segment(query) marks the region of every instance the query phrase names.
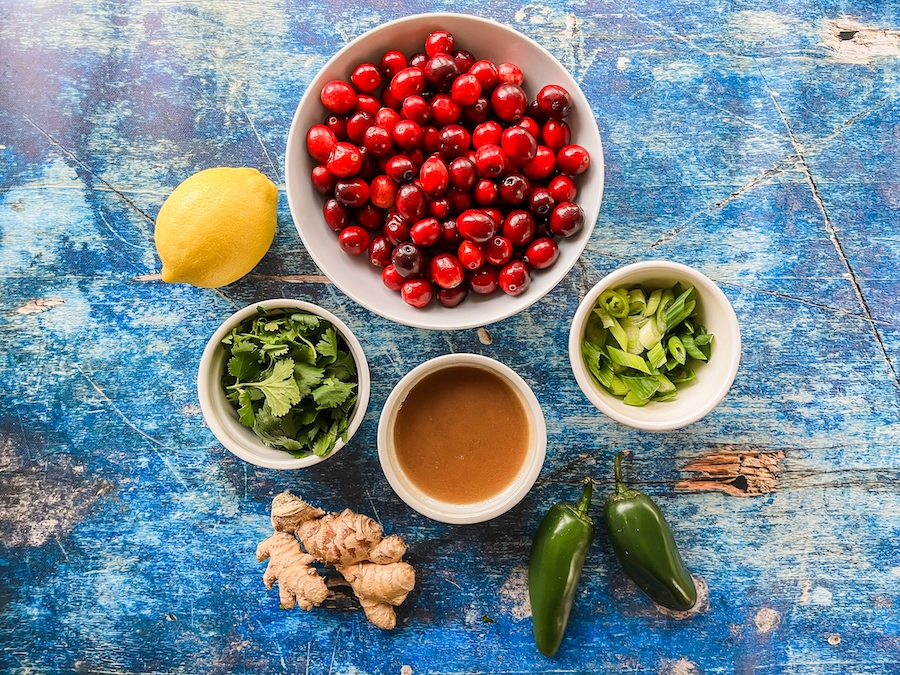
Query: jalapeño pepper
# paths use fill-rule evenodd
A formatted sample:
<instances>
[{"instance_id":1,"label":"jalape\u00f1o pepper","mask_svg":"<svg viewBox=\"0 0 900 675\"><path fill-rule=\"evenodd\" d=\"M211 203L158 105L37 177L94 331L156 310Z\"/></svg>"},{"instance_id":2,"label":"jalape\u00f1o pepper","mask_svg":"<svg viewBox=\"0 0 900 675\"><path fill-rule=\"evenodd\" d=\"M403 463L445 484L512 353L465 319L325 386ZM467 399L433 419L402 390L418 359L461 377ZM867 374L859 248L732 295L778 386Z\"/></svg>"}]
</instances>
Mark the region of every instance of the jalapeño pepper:
<instances>
[{"instance_id":1,"label":"jalape\u00f1o pepper","mask_svg":"<svg viewBox=\"0 0 900 675\"><path fill-rule=\"evenodd\" d=\"M559 503L552 506L541 522L535 535L531 549L528 576L529 593L533 618L533 631L536 644L540 652L547 656L553 656L560 646L568 620L576 589L586 556L593 540L594 530L593 520L587 514L592 494L592 480L586 476L582 496L577 506L567 503Z\"/></svg>"},{"instance_id":2,"label":"jalape\u00f1o pepper","mask_svg":"<svg viewBox=\"0 0 900 675\"><path fill-rule=\"evenodd\" d=\"M623 569L640 588L655 602L672 610L685 611L691 609L696 603L696 589L690 572L685 565L678 550L671 530L659 508L645 493L626 487L622 477L622 458L626 451L617 453L615 460L615 492L607 498L604 509L604 519L613 549Z\"/></svg>"}]
</instances>

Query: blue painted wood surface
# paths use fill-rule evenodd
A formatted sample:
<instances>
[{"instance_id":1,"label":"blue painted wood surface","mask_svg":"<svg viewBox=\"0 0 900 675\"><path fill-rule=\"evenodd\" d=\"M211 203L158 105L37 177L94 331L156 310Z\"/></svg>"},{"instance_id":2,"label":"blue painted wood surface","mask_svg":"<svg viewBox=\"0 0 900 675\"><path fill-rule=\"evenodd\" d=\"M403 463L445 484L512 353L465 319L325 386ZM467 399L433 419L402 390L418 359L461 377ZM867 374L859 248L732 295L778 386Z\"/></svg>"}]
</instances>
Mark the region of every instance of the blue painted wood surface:
<instances>
[{"instance_id":1,"label":"blue painted wood surface","mask_svg":"<svg viewBox=\"0 0 900 675\"><path fill-rule=\"evenodd\" d=\"M190 672L412 673L900 673L900 527L898 381L900 350L900 161L900 5L894 2L828 0L547 2L542 4L456 2L82 2L6 0L0 10L0 668L10 672ZM511 25L544 45L570 69L590 100L604 139L608 180L598 225L582 261L554 291L528 311L490 327L491 345L474 332L428 332L395 325L362 309L321 278L294 231L282 190L276 243L252 276L218 291L159 283L152 220L170 190L193 171L221 164L255 166L282 184L285 139L296 103L320 66L347 41L389 19L435 9L477 13ZM236 306L283 295L312 300L334 311L356 330L372 363L373 399L362 430L339 456L310 471L279 473L242 464L220 446L202 422L194 384L200 353L209 335ZM622 263L659 257L694 265L719 283L735 306L744 336L743 362L729 397L704 420L680 431L653 435L619 426L592 408L574 383L565 353L568 322L584 290ZM414 514L394 496L377 463L375 433L380 406L402 374L427 358L452 351L483 352L512 366L535 388L547 418L551 452L540 480L520 506L492 523L463 527L437 524ZM662 614L624 578L599 527L560 655L548 660L534 650L523 579L530 537L544 512L554 501L571 498L586 471L608 492L611 458L622 447L635 451L631 472L667 513L688 564L709 586L709 608L683 621ZM267 510L273 494L288 488L329 510L353 507L407 538L419 581L392 634L373 628L360 613L280 611L275 593L264 590L254 546L270 532ZM689 463L719 450L785 454L771 492L748 498L677 488Z\"/></svg>"}]
</instances>

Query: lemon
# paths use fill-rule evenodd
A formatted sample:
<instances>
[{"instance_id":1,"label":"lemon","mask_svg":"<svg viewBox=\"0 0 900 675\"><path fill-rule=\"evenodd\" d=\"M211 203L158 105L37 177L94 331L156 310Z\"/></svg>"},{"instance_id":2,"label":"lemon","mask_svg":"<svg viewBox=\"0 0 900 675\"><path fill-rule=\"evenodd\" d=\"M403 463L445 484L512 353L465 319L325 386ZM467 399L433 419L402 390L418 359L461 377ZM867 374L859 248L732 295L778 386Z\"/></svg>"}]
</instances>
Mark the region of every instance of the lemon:
<instances>
[{"instance_id":1,"label":"lemon","mask_svg":"<svg viewBox=\"0 0 900 675\"><path fill-rule=\"evenodd\" d=\"M249 273L259 262L271 246L276 229L278 191L274 183L256 169L220 167L201 171L184 180L168 197L157 215L155 231L156 248L162 262L162 278L164 282L183 283L209 288L227 285Z\"/></svg>"}]
</instances>

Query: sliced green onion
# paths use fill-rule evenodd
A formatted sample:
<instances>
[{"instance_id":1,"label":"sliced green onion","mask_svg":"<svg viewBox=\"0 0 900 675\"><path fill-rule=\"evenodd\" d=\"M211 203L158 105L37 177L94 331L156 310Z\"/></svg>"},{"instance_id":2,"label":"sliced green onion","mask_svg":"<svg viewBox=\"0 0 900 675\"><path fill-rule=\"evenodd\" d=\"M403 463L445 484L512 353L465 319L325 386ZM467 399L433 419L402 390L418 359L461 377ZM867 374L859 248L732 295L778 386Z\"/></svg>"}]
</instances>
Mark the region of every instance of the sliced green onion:
<instances>
[{"instance_id":1,"label":"sliced green onion","mask_svg":"<svg viewBox=\"0 0 900 675\"><path fill-rule=\"evenodd\" d=\"M636 395L633 391L628 391L626 395L624 396L623 401L626 405L635 406L637 407L646 405L651 399L642 399Z\"/></svg>"},{"instance_id":2,"label":"sliced green onion","mask_svg":"<svg viewBox=\"0 0 900 675\"><path fill-rule=\"evenodd\" d=\"M650 375L651 371L644 359L637 355L631 354L627 352L609 345L606 350L611 360L620 365L635 369Z\"/></svg>"},{"instance_id":3,"label":"sliced green onion","mask_svg":"<svg viewBox=\"0 0 900 675\"><path fill-rule=\"evenodd\" d=\"M646 305L646 297L642 288L638 287L630 290L627 295L629 302L629 314L633 315L638 313L643 314L643 311Z\"/></svg>"},{"instance_id":4,"label":"sliced green onion","mask_svg":"<svg viewBox=\"0 0 900 675\"><path fill-rule=\"evenodd\" d=\"M707 360L707 356L696 347L694 340L691 336L686 335L682 335L678 337L680 338L686 352L690 357L704 361Z\"/></svg>"},{"instance_id":5,"label":"sliced green onion","mask_svg":"<svg viewBox=\"0 0 900 675\"><path fill-rule=\"evenodd\" d=\"M646 306L641 313L645 316L653 316L656 312L660 302L661 297L663 293L662 289L657 289L652 291L647 301Z\"/></svg>"},{"instance_id":6,"label":"sliced green onion","mask_svg":"<svg viewBox=\"0 0 900 675\"><path fill-rule=\"evenodd\" d=\"M675 384L687 382L693 380L696 376L695 372L688 366L684 365L677 369L670 372L669 379Z\"/></svg>"},{"instance_id":7,"label":"sliced green onion","mask_svg":"<svg viewBox=\"0 0 900 675\"><path fill-rule=\"evenodd\" d=\"M676 362L683 365L686 361L686 351L681 339L677 336L672 335L670 338L667 345L669 353Z\"/></svg>"},{"instance_id":8,"label":"sliced green onion","mask_svg":"<svg viewBox=\"0 0 900 675\"><path fill-rule=\"evenodd\" d=\"M610 393L616 396L624 396L628 393L628 389L622 380L620 376L613 376L609 389Z\"/></svg>"},{"instance_id":9,"label":"sliced green onion","mask_svg":"<svg viewBox=\"0 0 900 675\"><path fill-rule=\"evenodd\" d=\"M620 324L627 337L627 347L622 347L630 353L638 355L642 353L644 349L640 341L640 327L642 321L647 321L643 317L637 316L627 316L621 320Z\"/></svg>"},{"instance_id":10,"label":"sliced green onion","mask_svg":"<svg viewBox=\"0 0 900 675\"><path fill-rule=\"evenodd\" d=\"M691 286L677 297L667 310L665 317L667 326L673 329L680 323L690 316L694 309L696 304L694 299L695 293L695 288Z\"/></svg>"},{"instance_id":11,"label":"sliced green onion","mask_svg":"<svg viewBox=\"0 0 900 675\"><path fill-rule=\"evenodd\" d=\"M666 355L666 351L661 342L658 342L647 350L646 356L647 360L652 368L657 369L663 367L666 363L667 356ZM650 322L651 324L656 322Z\"/></svg>"},{"instance_id":12,"label":"sliced green onion","mask_svg":"<svg viewBox=\"0 0 900 675\"><path fill-rule=\"evenodd\" d=\"M673 400L677 397L677 391L671 391L673 392L662 394L657 394L653 400L657 402L665 402Z\"/></svg>"},{"instance_id":13,"label":"sliced green onion","mask_svg":"<svg viewBox=\"0 0 900 675\"><path fill-rule=\"evenodd\" d=\"M627 294L621 295L618 291L612 290L607 290L602 292L599 298L600 307L606 311L611 316L617 318L623 318L628 316L629 310L629 303Z\"/></svg>"},{"instance_id":14,"label":"sliced green onion","mask_svg":"<svg viewBox=\"0 0 900 675\"><path fill-rule=\"evenodd\" d=\"M648 399L654 395L660 387L660 381L653 377L636 377L623 375L621 379L629 390L642 400Z\"/></svg>"},{"instance_id":15,"label":"sliced green onion","mask_svg":"<svg viewBox=\"0 0 900 675\"><path fill-rule=\"evenodd\" d=\"M675 295L671 289L666 289L662 294L655 315L658 328L661 333L666 333L668 325L666 321L666 316L669 308L674 301Z\"/></svg>"},{"instance_id":16,"label":"sliced green onion","mask_svg":"<svg viewBox=\"0 0 900 675\"><path fill-rule=\"evenodd\" d=\"M709 344L713 336L709 334L704 332L694 336L694 343L699 346Z\"/></svg>"},{"instance_id":17,"label":"sliced green onion","mask_svg":"<svg viewBox=\"0 0 900 675\"><path fill-rule=\"evenodd\" d=\"M664 335L658 329L656 321L652 320L646 320L644 324L641 326L639 334L639 340L642 347L648 350L661 341Z\"/></svg>"},{"instance_id":18,"label":"sliced green onion","mask_svg":"<svg viewBox=\"0 0 900 675\"><path fill-rule=\"evenodd\" d=\"M673 382L663 374L656 374L655 377L659 383L658 393L663 394L677 391Z\"/></svg>"}]
</instances>

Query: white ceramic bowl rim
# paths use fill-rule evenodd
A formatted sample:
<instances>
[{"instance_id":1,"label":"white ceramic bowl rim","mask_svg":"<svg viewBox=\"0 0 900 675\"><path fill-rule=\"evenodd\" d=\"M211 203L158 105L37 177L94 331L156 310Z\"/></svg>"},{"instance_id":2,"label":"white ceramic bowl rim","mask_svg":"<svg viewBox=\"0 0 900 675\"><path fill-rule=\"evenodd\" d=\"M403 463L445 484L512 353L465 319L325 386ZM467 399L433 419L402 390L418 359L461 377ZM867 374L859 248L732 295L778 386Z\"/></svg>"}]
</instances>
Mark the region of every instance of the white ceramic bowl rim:
<instances>
[{"instance_id":1,"label":"white ceramic bowl rim","mask_svg":"<svg viewBox=\"0 0 900 675\"><path fill-rule=\"evenodd\" d=\"M380 464L392 488L405 503L421 514L436 521L454 524L472 524L486 521L502 515L519 503L530 490L539 476L546 454L547 437L545 419L538 400L529 386L514 370L494 359L476 354L458 353L440 356L419 365L402 378L394 388L384 405L379 422L377 443ZM428 374L453 365L469 365L487 368L503 377L517 390L525 405L533 424L532 446L519 473L509 486L497 495L482 502L463 505L446 503L427 496L407 481L390 450L390 436L397 410L413 386Z\"/></svg>"},{"instance_id":2,"label":"white ceramic bowl rim","mask_svg":"<svg viewBox=\"0 0 900 675\"><path fill-rule=\"evenodd\" d=\"M652 260L627 265L608 274L591 289L580 304L572 321L569 337L569 351L571 367L581 390L596 407L613 419L628 426L650 431L666 431L681 428L699 420L715 408L727 394L737 374L741 353L740 329L737 318L728 298L714 282L697 270L683 264L664 260ZM587 319L601 293L608 288L624 283L638 284L642 275L684 280L695 286L701 298L700 311L707 313L707 327L714 336L714 351L708 363L697 365L697 379L683 390L679 388L679 397L683 399L693 391L704 392L700 404L673 415L679 400L663 403L651 403L642 408L628 406L595 383L583 361L581 344ZM710 326L710 311L716 311L719 330ZM709 370L714 366L720 377L717 382L711 383Z\"/></svg>"},{"instance_id":3,"label":"white ceramic bowl rim","mask_svg":"<svg viewBox=\"0 0 900 675\"><path fill-rule=\"evenodd\" d=\"M237 325L246 318L257 314L257 308L299 310L320 316L335 326L347 344L356 363L358 380L357 399L347 432L348 441L361 425L368 406L370 391L370 380L368 364L363 350L358 340L346 324L328 310L306 301L282 298L265 300L251 304L234 313L222 323L209 340L201 357L197 379L199 402L205 421L216 438L234 455L254 465L275 469L292 469L305 468L319 463L333 456L345 445L340 438L331 453L323 457L311 455L299 459L284 451L266 446L255 436L254 432L241 424L236 412L226 398L220 382L224 364L225 351L220 342Z\"/></svg>"},{"instance_id":4,"label":"white ceramic bowl rim","mask_svg":"<svg viewBox=\"0 0 900 675\"><path fill-rule=\"evenodd\" d=\"M528 308L557 286L576 263L589 240L599 214L604 182L604 167L602 143L593 110L577 82L549 51L532 39L510 27L493 20L460 13L436 12L408 16L385 23L359 36L340 49L322 68L309 85L295 112L287 140L285 166L285 185L292 218L307 251L324 274L347 296L373 312L395 322L423 329L453 330L473 328L500 321ZM385 289L367 261L343 254L336 241L316 241L331 234L324 223L315 222L313 226L323 228L323 233L304 232L303 223L322 210L318 200L314 209L309 206L310 199L322 199L309 185L305 139L310 120L306 119L306 106L319 105L317 98L324 83L336 77L348 78L350 73L337 72L338 64L349 54L364 53L362 45L378 41L380 37L419 22L433 25L432 30L445 26L456 35L458 44L465 48L466 40L473 41L487 29L502 33L502 38L491 40L490 50L536 51L560 72L556 82L569 90L575 104L568 121L573 125L573 141L591 150L592 161L590 170L578 178L580 185L577 201L585 212L585 224L581 231L560 243L560 257L552 268L535 271L529 289L519 297L498 293L485 297L471 295L458 308L444 308L435 300L422 310L407 306L397 293ZM370 276L372 286L361 287L353 282L361 275ZM526 69L525 89L530 89L529 74ZM476 54L476 58L492 58L491 54ZM466 25L466 30L453 28ZM504 60L516 60L514 55Z\"/></svg>"}]
</instances>

